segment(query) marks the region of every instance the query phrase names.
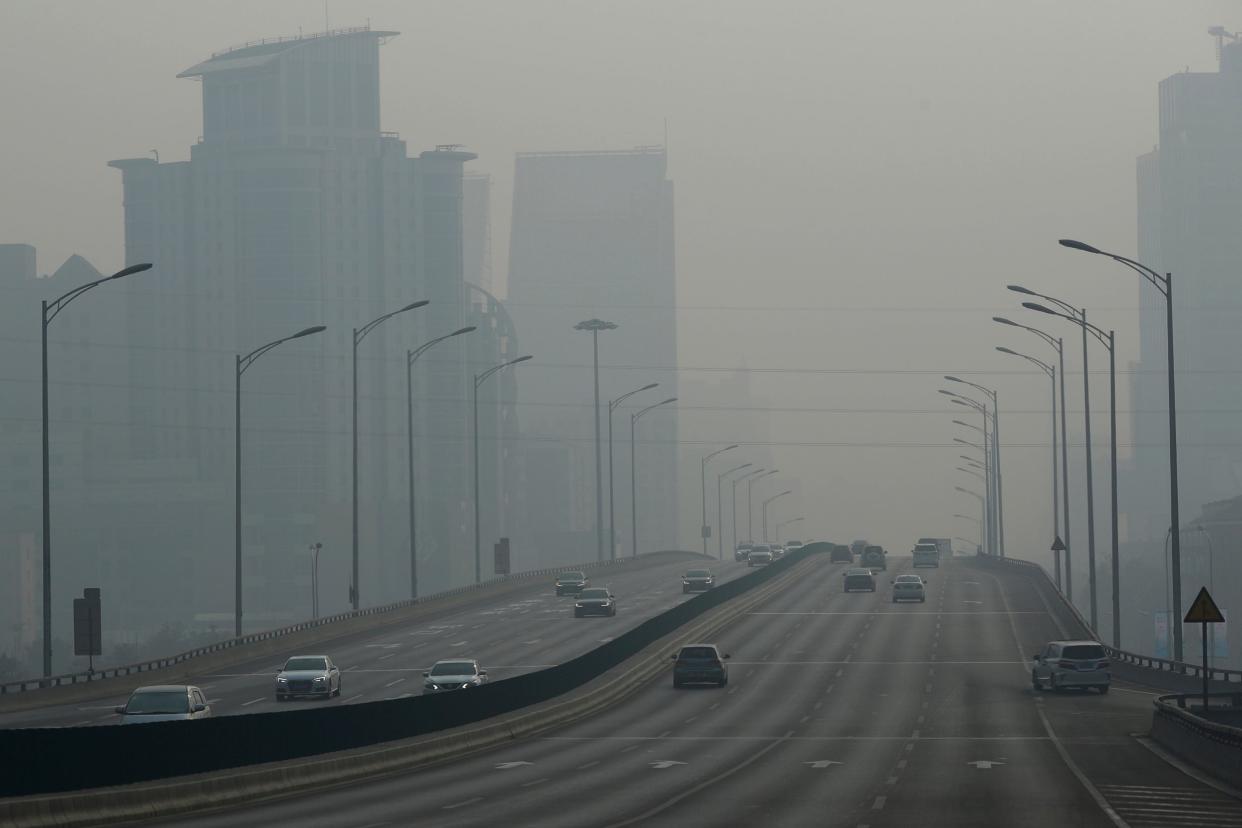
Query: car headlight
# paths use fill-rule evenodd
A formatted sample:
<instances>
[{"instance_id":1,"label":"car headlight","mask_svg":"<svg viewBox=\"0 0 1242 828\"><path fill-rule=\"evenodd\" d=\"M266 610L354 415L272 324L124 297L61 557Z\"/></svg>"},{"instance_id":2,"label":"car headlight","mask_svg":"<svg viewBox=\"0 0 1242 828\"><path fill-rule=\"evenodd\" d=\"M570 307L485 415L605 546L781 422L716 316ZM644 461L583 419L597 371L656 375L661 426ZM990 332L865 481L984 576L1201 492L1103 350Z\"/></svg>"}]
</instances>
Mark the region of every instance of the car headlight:
<instances>
[{"instance_id":1,"label":"car headlight","mask_svg":"<svg viewBox=\"0 0 1242 828\"><path fill-rule=\"evenodd\" d=\"M466 682L461 685L461 689L467 689L473 686L471 682Z\"/></svg>"},{"instance_id":2,"label":"car headlight","mask_svg":"<svg viewBox=\"0 0 1242 828\"><path fill-rule=\"evenodd\" d=\"M428 682L425 686L429 689L435 690L439 689L439 688L437 684Z\"/></svg>"},{"instance_id":3,"label":"car headlight","mask_svg":"<svg viewBox=\"0 0 1242 828\"><path fill-rule=\"evenodd\" d=\"M283 684L287 683L288 679L282 676L277 678L277 682L281 684Z\"/></svg>"},{"instance_id":4,"label":"car headlight","mask_svg":"<svg viewBox=\"0 0 1242 828\"><path fill-rule=\"evenodd\" d=\"M585 606L581 603L576 603L575 606L577 608L582 608Z\"/></svg>"},{"instance_id":5,"label":"car headlight","mask_svg":"<svg viewBox=\"0 0 1242 828\"><path fill-rule=\"evenodd\" d=\"M318 683L319 682L323 682L327 681L327 677L325 676L319 676L314 678L314 681Z\"/></svg>"},{"instance_id":6,"label":"car headlight","mask_svg":"<svg viewBox=\"0 0 1242 828\"><path fill-rule=\"evenodd\" d=\"M683 580L683 585L690 585L690 581L688 580Z\"/></svg>"}]
</instances>

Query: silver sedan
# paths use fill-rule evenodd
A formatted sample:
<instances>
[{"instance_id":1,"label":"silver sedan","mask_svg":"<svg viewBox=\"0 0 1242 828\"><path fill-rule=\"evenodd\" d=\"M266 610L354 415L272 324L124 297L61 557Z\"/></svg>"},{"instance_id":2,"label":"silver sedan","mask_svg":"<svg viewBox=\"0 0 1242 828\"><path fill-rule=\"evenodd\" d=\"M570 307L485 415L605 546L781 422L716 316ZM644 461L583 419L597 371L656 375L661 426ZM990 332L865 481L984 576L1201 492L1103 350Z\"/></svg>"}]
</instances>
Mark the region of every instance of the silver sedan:
<instances>
[{"instance_id":1,"label":"silver sedan","mask_svg":"<svg viewBox=\"0 0 1242 828\"><path fill-rule=\"evenodd\" d=\"M275 693L277 701L282 701L295 696L319 696L327 698L340 695L341 689L340 671L327 655L315 655L313 656L297 656L289 658L275 680Z\"/></svg>"}]
</instances>

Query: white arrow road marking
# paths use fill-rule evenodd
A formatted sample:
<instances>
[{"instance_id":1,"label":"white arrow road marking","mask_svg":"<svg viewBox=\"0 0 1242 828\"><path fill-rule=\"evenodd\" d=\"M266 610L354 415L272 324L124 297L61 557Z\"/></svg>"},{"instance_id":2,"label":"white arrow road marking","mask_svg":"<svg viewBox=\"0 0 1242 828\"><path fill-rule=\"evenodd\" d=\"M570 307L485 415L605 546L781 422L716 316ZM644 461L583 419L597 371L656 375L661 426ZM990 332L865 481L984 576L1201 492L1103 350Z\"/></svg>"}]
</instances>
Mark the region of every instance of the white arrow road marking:
<instances>
[{"instance_id":1,"label":"white arrow road marking","mask_svg":"<svg viewBox=\"0 0 1242 828\"><path fill-rule=\"evenodd\" d=\"M502 770L508 769L521 766L528 766L534 764L526 761L512 761L510 762L503 762L495 765L495 769Z\"/></svg>"},{"instance_id":2,"label":"white arrow road marking","mask_svg":"<svg viewBox=\"0 0 1242 828\"><path fill-rule=\"evenodd\" d=\"M672 760L659 760L655 761L649 762L650 767L657 769L664 769L678 765L684 765L688 763Z\"/></svg>"},{"instance_id":3,"label":"white arrow road marking","mask_svg":"<svg viewBox=\"0 0 1242 828\"><path fill-rule=\"evenodd\" d=\"M965 763L974 766L978 769L990 769L994 766L999 765L1005 765L1005 762L990 760L978 760Z\"/></svg>"},{"instance_id":4,"label":"white arrow road marking","mask_svg":"<svg viewBox=\"0 0 1242 828\"><path fill-rule=\"evenodd\" d=\"M811 766L813 768L820 769L829 767L833 765L840 765L844 763L832 760L817 760L805 762L803 764Z\"/></svg>"}]
</instances>

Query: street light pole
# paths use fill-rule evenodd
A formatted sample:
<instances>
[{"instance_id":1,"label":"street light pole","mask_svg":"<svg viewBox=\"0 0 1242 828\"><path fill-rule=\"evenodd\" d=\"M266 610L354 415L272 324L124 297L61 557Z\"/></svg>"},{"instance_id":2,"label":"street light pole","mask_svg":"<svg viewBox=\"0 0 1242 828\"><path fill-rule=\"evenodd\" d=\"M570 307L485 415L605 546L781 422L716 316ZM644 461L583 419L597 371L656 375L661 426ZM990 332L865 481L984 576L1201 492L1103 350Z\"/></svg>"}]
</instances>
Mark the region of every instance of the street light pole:
<instances>
[{"instance_id":1,"label":"street light pole","mask_svg":"<svg viewBox=\"0 0 1242 828\"><path fill-rule=\"evenodd\" d=\"M954 392L942 389L938 393L951 397L951 402L974 409L982 418L982 427L972 425L959 421L954 422L981 432L983 438L981 446L955 437L955 441L978 449L982 453L986 477L985 490L986 495L984 512L987 519L987 554L1000 556L1002 552L1001 545L998 541L1000 521L998 511L999 496L996 483L998 471L998 467L995 461L996 452L995 419L993 419L993 430L989 447L989 423L988 408L986 404ZM980 386L981 390L988 391Z\"/></svg>"},{"instance_id":2,"label":"street light pole","mask_svg":"<svg viewBox=\"0 0 1242 828\"><path fill-rule=\"evenodd\" d=\"M241 383L243 374L259 358L269 351L285 342L324 331L327 327L319 325L306 328L291 335L273 341L252 351L244 356L238 353L235 359L235 637L240 638L242 634L243 602L242 551L242 496L241 405Z\"/></svg>"},{"instance_id":3,"label":"street light pole","mask_svg":"<svg viewBox=\"0 0 1242 828\"><path fill-rule=\"evenodd\" d=\"M762 524L764 543L768 542L767 529L767 509L769 504L773 501L785 495L791 494L793 490L786 490L763 501L761 510L762 516Z\"/></svg>"},{"instance_id":4,"label":"street light pole","mask_svg":"<svg viewBox=\"0 0 1242 828\"><path fill-rule=\"evenodd\" d=\"M758 468L743 476L732 481L732 498L731 503L732 531L731 536L733 547L736 553L738 546L736 539L737 531L736 511L737 505L737 485L741 482L762 474L767 470L763 468ZM748 537L749 542L754 540Z\"/></svg>"},{"instance_id":5,"label":"street light pole","mask_svg":"<svg viewBox=\"0 0 1242 828\"><path fill-rule=\"evenodd\" d=\"M575 324L575 330L584 330L592 332L594 363L594 421L595 443L596 513L597 559L603 561L604 540L603 527L603 507L600 403L598 334L602 330L612 330L617 328L617 324L598 319L593 319Z\"/></svg>"},{"instance_id":6,"label":"street light pole","mask_svg":"<svg viewBox=\"0 0 1242 828\"><path fill-rule=\"evenodd\" d=\"M1083 242L1063 238L1059 243L1065 247L1108 257L1128 267L1144 278L1164 296L1166 303L1167 376L1168 394L1170 477L1170 523L1173 528L1171 544L1171 572L1173 613L1176 619L1181 619L1181 572L1178 463L1176 411L1172 274L1168 271L1162 276L1155 270L1135 260L1101 250ZM1174 661L1181 662L1183 658L1183 639L1181 622L1173 623Z\"/></svg>"},{"instance_id":7,"label":"street light pole","mask_svg":"<svg viewBox=\"0 0 1242 828\"><path fill-rule=\"evenodd\" d=\"M701 527L700 531L702 544L703 555L707 557L707 540L710 532L710 528L707 522L706 507L706 466L708 461L718 455L739 447L735 444L708 454L701 459L701 477L702 511Z\"/></svg>"},{"instance_id":8,"label":"street light pole","mask_svg":"<svg viewBox=\"0 0 1242 828\"><path fill-rule=\"evenodd\" d=\"M752 463L744 463L718 475L717 521L719 529L717 534L718 548L718 559L723 561L723 517L722 486L724 479L735 472L752 466Z\"/></svg>"},{"instance_id":9,"label":"street light pole","mask_svg":"<svg viewBox=\"0 0 1242 828\"><path fill-rule=\"evenodd\" d=\"M309 550L311 554L312 560L312 619L315 620L319 618L318 585L318 566L319 554L322 548L322 543L319 542L309 545Z\"/></svg>"},{"instance_id":10,"label":"street light pole","mask_svg":"<svg viewBox=\"0 0 1242 828\"><path fill-rule=\"evenodd\" d=\"M52 676L52 556L50 502L50 458L48 328L55 316L77 297L102 283L151 269L153 265L148 262L127 267L109 276L94 281L69 291L53 301L42 300L41 327L42 466L42 589L43 677Z\"/></svg>"},{"instance_id":11,"label":"street light pole","mask_svg":"<svg viewBox=\"0 0 1242 828\"><path fill-rule=\"evenodd\" d=\"M995 505L997 542L997 552L1000 557L1005 557L1004 523L1003 514L1003 481L1000 456L1001 448L999 436L998 392L976 383L964 380L954 376L947 375L943 378L950 381L968 385L982 392L990 398L992 403L992 460L995 472L993 477L996 501Z\"/></svg>"},{"instance_id":12,"label":"street light pole","mask_svg":"<svg viewBox=\"0 0 1242 828\"><path fill-rule=\"evenodd\" d=\"M1112 627L1114 647L1120 649L1119 562L1117 480L1115 369L1115 337L1112 331L1107 332L1095 325L1088 322L1086 309L1078 309L1045 296L1068 310L1065 314L1037 303L1024 302L1023 307L1061 318L1074 323L1082 329L1084 344L1084 367L1086 363L1086 342L1088 332L1108 350L1110 367L1110 428L1111 524L1112 535L1111 544L1112 605L1114 614ZM1092 629L1098 633L1096 609L1095 571L1092 557L1092 567L1088 577L1092 595ZM1090 519L1092 501L1089 482L1088 505ZM1084 385L1086 385L1086 373L1084 369Z\"/></svg>"},{"instance_id":13,"label":"street light pole","mask_svg":"<svg viewBox=\"0 0 1242 828\"><path fill-rule=\"evenodd\" d=\"M469 326L433 339L412 350L407 350L406 357L407 399L407 456L409 543L410 565L410 597L417 600L419 588L417 558L416 509L415 487L416 483L414 466L413 369L414 362L426 351L445 340L474 331L477 326Z\"/></svg>"},{"instance_id":14,"label":"street light pole","mask_svg":"<svg viewBox=\"0 0 1242 828\"><path fill-rule=\"evenodd\" d=\"M997 345L996 351L1019 357L1037 366L1050 377L1051 385L1051 397L1052 403L1051 416L1052 434L1051 455L1051 500L1053 515L1053 537L1058 536L1059 526L1058 486L1057 469L1057 425L1056 414L1057 404L1056 367L1038 359ZM1060 590L1062 585L1061 564L1061 556L1059 551L1054 551L1054 570L1056 587Z\"/></svg>"},{"instance_id":15,"label":"street light pole","mask_svg":"<svg viewBox=\"0 0 1242 828\"><path fill-rule=\"evenodd\" d=\"M620 403L626 399L640 392L658 387L659 383L652 383L624 394L608 403L608 464L609 486L609 556L611 561L616 559L617 538L615 528L615 503L614 490L615 486L614 469L613 438L614 438L613 413Z\"/></svg>"},{"instance_id":16,"label":"street light pole","mask_svg":"<svg viewBox=\"0 0 1242 828\"><path fill-rule=\"evenodd\" d=\"M773 469L748 480L748 512L747 516L748 520L748 540L753 543L754 539L752 519L753 519L753 484L758 480L777 473L780 469ZM767 541L765 537L762 541Z\"/></svg>"},{"instance_id":17,"label":"street light pole","mask_svg":"<svg viewBox=\"0 0 1242 828\"><path fill-rule=\"evenodd\" d=\"M479 450L478 402L478 389L485 380L501 370L532 359L532 355L526 355L498 364L481 373L474 376L472 395L473 429L473 490L474 512L474 543L475 583L481 583L480 501Z\"/></svg>"},{"instance_id":18,"label":"street light pole","mask_svg":"<svg viewBox=\"0 0 1242 828\"><path fill-rule=\"evenodd\" d=\"M644 415L654 409L677 401L677 397L672 397L644 408L631 415L631 534L632 556L636 558L638 545L637 538L637 518L638 506L636 480L636 423Z\"/></svg>"},{"instance_id":19,"label":"street light pole","mask_svg":"<svg viewBox=\"0 0 1242 828\"><path fill-rule=\"evenodd\" d=\"M358 347L362 340L381 323L398 314L428 305L430 300L422 300L407 305L399 309L376 318L360 328L353 328L352 347L352 497L352 566L351 603L353 610L358 611L360 604L359 563L359 514L358 439Z\"/></svg>"},{"instance_id":20,"label":"street light pole","mask_svg":"<svg viewBox=\"0 0 1242 828\"><path fill-rule=\"evenodd\" d=\"M776 539L777 543L780 543L781 528L787 525L796 522L803 521L805 518L800 516L788 519L784 521L778 522L776 529Z\"/></svg>"}]
</instances>

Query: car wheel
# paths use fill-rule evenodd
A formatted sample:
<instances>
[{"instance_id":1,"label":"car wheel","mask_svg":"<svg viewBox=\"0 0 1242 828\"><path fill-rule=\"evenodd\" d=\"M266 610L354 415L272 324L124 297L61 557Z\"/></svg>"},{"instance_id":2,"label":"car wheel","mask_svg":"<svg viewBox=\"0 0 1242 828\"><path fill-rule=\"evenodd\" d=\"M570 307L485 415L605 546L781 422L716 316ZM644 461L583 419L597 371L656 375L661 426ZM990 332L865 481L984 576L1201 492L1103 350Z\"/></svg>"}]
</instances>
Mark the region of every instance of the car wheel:
<instances>
[{"instance_id":1,"label":"car wheel","mask_svg":"<svg viewBox=\"0 0 1242 828\"><path fill-rule=\"evenodd\" d=\"M1097 688L1099 693L1102 695L1109 693L1109 685L1102 685Z\"/></svg>"},{"instance_id":2,"label":"car wheel","mask_svg":"<svg viewBox=\"0 0 1242 828\"><path fill-rule=\"evenodd\" d=\"M287 700L287 696L283 694L276 694L276 702L283 702Z\"/></svg>"},{"instance_id":3,"label":"car wheel","mask_svg":"<svg viewBox=\"0 0 1242 828\"><path fill-rule=\"evenodd\" d=\"M727 677L722 677L718 682L718 687L719 687L723 688L727 683Z\"/></svg>"},{"instance_id":4,"label":"car wheel","mask_svg":"<svg viewBox=\"0 0 1242 828\"><path fill-rule=\"evenodd\" d=\"M673 680L673 685L674 689L680 689L683 685L679 679L675 678Z\"/></svg>"},{"instance_id":5,"label":"car wheel","mask_svg":"<svg viewBox=\"0 0 1242 828\"><path fill-rule=\"evenodd\" d=\"M924 597L920 597L920 602L923 603L925 602L925 595Z\"/></svg>"},{"instance_id":6,"label":"car wheel","mask_svg":"<svg viewBox=\"0 0 1242 828\"><path fill-rule=\"evenodd\" d=\"M1042 692L1043 687L1034 671L1032 671L1031 676L1031 682L1033 691L1037 693Z\"/></svg>"},{"instance_id":7,"label":"car wheel","mask_svg":"<svg viewBox=\"0 0 1242 828\"><path fill-rule=\"evenodd\" d=\"M609 615L612 617L616 617L616 610L614 606L610 611Z\"/></svg>"},{"instance_id":8,"label":"car wheel","mask_svg":"<svg viewBox=\"0 0 1242 828\"><path fill-rule=\"evenodd\" d=\"M1056 673L1049 674L1048 683L1048 689L1054 693L1059 693L1063 688L1058 684Z\"/></svg>"}]
</instances>

